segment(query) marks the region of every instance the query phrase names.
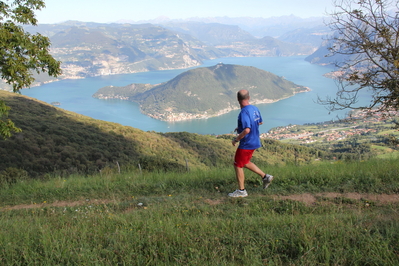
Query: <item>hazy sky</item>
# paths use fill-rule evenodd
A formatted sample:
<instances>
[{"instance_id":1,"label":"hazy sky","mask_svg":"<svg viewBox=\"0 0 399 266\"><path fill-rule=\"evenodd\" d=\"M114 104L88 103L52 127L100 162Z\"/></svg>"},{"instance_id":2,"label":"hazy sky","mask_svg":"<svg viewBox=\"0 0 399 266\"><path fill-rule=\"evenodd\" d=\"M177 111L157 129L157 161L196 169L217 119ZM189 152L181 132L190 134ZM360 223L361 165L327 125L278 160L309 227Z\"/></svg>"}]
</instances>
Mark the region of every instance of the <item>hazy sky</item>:
<instances>
[{"instance_id":1,"label":"hazy sky","mask_svg":"<svg viewBox=\"0 0 399 266\"><path fill-rule=\"evenodd\" d=\"M130 20L135 21L153 19L163 16L173 19L181 19L195 17L262 17L267 18L275 16L291 15L292 14L304 18L318 16L323 16L332 9L332 0L69 0L65 1L59 0L45 0L46 8L36 13L40 24L47 23L56 23L68 20L76 20L88 22L115 22L119 20Z\"/></svg>"}]
</instances>

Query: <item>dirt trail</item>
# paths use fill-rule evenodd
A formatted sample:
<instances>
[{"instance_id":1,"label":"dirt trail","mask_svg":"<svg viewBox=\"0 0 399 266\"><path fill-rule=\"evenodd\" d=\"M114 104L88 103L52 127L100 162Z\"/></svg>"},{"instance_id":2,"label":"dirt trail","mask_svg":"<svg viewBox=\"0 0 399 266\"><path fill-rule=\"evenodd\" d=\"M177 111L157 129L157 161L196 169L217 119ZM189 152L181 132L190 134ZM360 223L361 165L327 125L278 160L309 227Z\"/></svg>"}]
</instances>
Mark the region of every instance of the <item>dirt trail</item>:
<instances>
[{"instance_id":1,"label":"dirt trail","mask_svg":"<svg viewBox=\"0 0 399 266\"><path fill-rule=\"evenodd\" d=\"M339 198L346 198L356 200L361 200L361 199L370 201L382 204L386 204L399 202L399 194L373 194L351 193L333 193L329 192L331 193L303 194L283 196L277 196L273 198L278 199L287 199L299 201L303 202L308 205L314 204L319 198L326 198L330 199Z\"/></svg>"},{"instance_id":2,"label":"dirt trail","mask_svg":"<svg viewBox=\"0 0 399 266\"><path fill-rule=\"evenodd\" d=\"M0 211L9 210L32 209L48 207L71 207L89 205L94 205L105 204L109 203L116 202L115 200L81 200L79 201L57 201L52 203L24 204L17 205L11 206L0 207Z\"/></svg>"},{"instance_id":3,"label":"dirt trail","mask_svg":"<svg viewBox=\"0 0 399 266\"><path fill-rule=\"evenodd\" d=\"M284 196L280 195L266 196L275 200L291 200L303 202L307 205L311 205L315 203L321 199L327 199L344 198L356 200L367 200L373 202L377 204L386 204L395 203L399 202L399 194L373 194L351 193L333 193L325 193L309 194L311 193L297 194ZM111 203L118 203L114 200L81 200L79 201L59 201L51 203L28 204L24 204L11 206L0 207L0 211L13 210L27 209L31 209L49 207L72 207L77 206L106 204ZM204 201L209 204L213 205L220 204L224 201L222 199L216 200L205 199Z\"/></svg>"}]
</instances>

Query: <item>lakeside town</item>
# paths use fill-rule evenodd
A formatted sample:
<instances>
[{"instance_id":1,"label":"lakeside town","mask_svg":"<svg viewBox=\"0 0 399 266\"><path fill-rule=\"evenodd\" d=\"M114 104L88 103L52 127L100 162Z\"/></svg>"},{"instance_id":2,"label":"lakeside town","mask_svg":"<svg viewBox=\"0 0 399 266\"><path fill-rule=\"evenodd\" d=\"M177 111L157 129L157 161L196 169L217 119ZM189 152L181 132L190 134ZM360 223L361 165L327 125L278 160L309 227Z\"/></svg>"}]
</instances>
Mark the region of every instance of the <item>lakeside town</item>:
<instances>
[{"instance_id":1,"label":"lakeside town","mask_svg":"<svg viewBox=\"0 0 399 266\"><path fill-rule=\"evenodd\" d=\"M385 130L392 129L394 125L392 120L399 117L399 112L391 112L388 114L375 111L370 114L363 112L354 112L351 116L339 121L331 121L301 125L290 125L271 129L269 132L261 134L261 138L273 139L282 141L293 142L300 144L308 144L319 141L324 142L340 141L357 135L359 136L379 134L380 129L377 127L381 127ZM398 130L395 130L397 135L399 135Z\"/></svg>"}]
</instances>

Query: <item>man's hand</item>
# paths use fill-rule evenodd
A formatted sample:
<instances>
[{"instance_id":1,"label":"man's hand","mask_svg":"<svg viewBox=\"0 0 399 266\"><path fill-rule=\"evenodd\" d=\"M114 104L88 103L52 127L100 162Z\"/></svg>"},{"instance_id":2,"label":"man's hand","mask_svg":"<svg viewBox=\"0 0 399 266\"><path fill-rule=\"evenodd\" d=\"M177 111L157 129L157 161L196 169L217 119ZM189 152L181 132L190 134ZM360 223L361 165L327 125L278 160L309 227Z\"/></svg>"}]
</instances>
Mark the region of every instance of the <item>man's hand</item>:
<instances>
[{"instance_id":1,"label":"man's hand","mask_svg":"<svg viewBox=\"0 0 399 266\"><path fill-rule=\"evenodd\" d=\"M235 139L232 140L232 145L234 146L237 145L235 144L239 142Z\"/></svg>"},{"instance_id":2,"label":"man's hand","mask_svg":"<svg viewBox=\"0 0 399 266\"><path fill-rule=\"evenodd\" d=\"M251 130L249 129L251 128L245 128L237 137L232 140L232 145L234 146L248 134L249 134Z\"/></svg>"}]
</instances>

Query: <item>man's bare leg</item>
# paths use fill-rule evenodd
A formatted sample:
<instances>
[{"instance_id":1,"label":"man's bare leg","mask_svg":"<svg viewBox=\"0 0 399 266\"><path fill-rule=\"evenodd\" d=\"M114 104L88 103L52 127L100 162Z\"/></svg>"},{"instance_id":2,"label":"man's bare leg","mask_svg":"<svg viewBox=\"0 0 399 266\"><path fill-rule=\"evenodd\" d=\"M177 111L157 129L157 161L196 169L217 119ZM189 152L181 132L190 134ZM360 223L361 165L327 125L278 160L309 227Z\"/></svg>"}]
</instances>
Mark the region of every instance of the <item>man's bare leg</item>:
<instances>
[{"instance_id":1,"label":"man's bare leg","mask_svg":"<svg viewBox=\"0 0 399 266\"><path fill-rule=\"evenodd\" d=\"M250 162L244 166L246 168L259 175L263 178L265 175L265 173L257 167L254 163Z\"/></svg>"},{"instance_id":2,"label":"man's bare leg","mask_svg":"<svg viewBox=\"0 0 399 266\"><path fill-rule=\"evenodd\" d=\"M238 184L239 189L241 190L245 189L244 180L245 182L244 169L239 167L238 168L235 164L234 167L236 173L236 177Z\"/></svg>"}]
</instances>

